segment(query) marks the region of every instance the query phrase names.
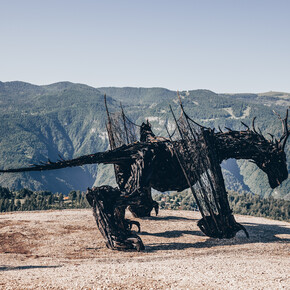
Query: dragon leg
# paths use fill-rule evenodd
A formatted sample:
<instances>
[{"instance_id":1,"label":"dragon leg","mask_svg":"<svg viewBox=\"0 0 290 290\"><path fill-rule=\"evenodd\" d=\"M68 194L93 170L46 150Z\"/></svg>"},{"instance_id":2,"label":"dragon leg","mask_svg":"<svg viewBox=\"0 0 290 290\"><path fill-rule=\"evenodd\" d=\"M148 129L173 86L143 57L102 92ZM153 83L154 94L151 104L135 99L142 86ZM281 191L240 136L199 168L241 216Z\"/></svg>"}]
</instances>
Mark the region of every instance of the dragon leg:
<instances>
[{"instance_id":1,"label":"dragon leg","mask_svg":"<svg viewBox=\"0 0 290 290\"><path fill-rule=\"evenodd\" d=\"M140 232L140 224L137 222L132 222L125 218L125 210L128 205L129 200L124 197L119 189L108 186L102 186L88 189L86 196L89 203L92 207L94 216L99 229L106 242L107 247L114 250L126 250L130 249L140 251L145 248L141 239L139 236L131 231L132 225L136 225Z\"/></svg>"},{"instance_id":2,"label":"dragon leg","mask_svg":"<svg viewBox=\"0 0 290 290\"><path fill-rule=\"evenodd\" d=\"M158 215L159 207L158 203L152 199L150 181L150 179L154 170L154 157L151 150L147 149L143 149L138 152L139 156L131 166L131 174L124 186L124 190L127 192L128 196L134 196L136 201L129 205L129 209L134 217L149 217L153 209L155 210L156 216Z\"/></svg>"},{"instance_id":3,"label":"dragon leg","mask_svg":"<svg viewBox=\"0 0 290 290\"><path fill-rule=\"evenodd\" d=\"M140 197L140 203L137 205L130 205L129 208L128 208L135 218L136 217L140 217L138 218L145 217L149 217L151 214L151 212L154 208L156 216L158 215L159 210L159 206L157 202L152 199L151 192L151 188L149 188L144 190L144 195L143 193Z\"/></svg>"}]
</instances>

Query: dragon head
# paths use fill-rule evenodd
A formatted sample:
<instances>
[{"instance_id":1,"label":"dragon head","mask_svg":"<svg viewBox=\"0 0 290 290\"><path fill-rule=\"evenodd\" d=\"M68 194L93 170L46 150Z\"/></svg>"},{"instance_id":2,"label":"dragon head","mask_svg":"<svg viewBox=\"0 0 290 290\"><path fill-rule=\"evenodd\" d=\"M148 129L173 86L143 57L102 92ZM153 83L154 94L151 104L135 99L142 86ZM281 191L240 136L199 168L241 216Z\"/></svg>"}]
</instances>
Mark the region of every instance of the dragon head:
<instances>
[{"instance_id":1,"label":"dragon head","mask_svg":"<svg viewBox=\"0 0 290 290\"><path fill-rule=\"evenodd\" d=\"M286 161L286 155L284 151L280 150L278 148L274 150L268 156L264 155L264 160L259 161L255 161L255 162L259 168L267 174L269 183L271 188L273 189L280 185L282 182L288 178L288 173Z\"/></svg>"},{"instance_id":2,"label":"dragon head","mask_svg":"<svg viewBox=\"0 0 290 290\"><path fill-rule=\"evenodd\" d=\"M155 137L155 135L152 130L151 127L151 125L147 119L147 122L145 123L143 122L140 128L140 141L142 142L146 142L148 139L148 137Z\"/></svg>"},{"instance_id":3,"label":"dragon head","mask_svg":"<svg viewBox=\"0 0 290 290\"><path fill-rule=\"evenodd\" d=\"M288 178L288 173L286 160L285 147L287 139L289 135L289 131L287 123L288 117L288 109L284 120L274 111L274 113L278 115L282 123L283 132L281 137L279 140L271 141L266 141L269 143L268 150L261 153L258 159L254 160L254 163L263 171L267 174L270 186L273 189L280 185L282 182Z\"/></svg>"}]
</instances>

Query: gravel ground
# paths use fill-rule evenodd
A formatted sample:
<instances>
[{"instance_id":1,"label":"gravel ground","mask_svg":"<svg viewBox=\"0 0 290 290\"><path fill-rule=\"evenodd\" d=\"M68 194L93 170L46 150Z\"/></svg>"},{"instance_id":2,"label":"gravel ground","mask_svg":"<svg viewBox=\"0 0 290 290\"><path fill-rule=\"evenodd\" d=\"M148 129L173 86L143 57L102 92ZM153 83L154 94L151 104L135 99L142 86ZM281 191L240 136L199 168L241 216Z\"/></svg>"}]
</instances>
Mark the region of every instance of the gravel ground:
<instances>
[{"instance_id":1,"label":"gravel ground","mask_svg":"<svg viewBox=\"0 0 290 290\"><path fill-rule=\"evenodd\" d=\"M201 233L196 224L199 217L198 212L182 211L161 211L159 216L140 220L142 232L140 234L146 248L144 252L126 252L112 251L106 248L90 210L64 210L57 211L21 212L0 214L0 289L279 289L290 289L290 223L246 216L236 216L237 221L241 222L248 229L250 236L248 240L241 231L235 238L228 240L209 239Z\"/></svg>"}]
</instances>

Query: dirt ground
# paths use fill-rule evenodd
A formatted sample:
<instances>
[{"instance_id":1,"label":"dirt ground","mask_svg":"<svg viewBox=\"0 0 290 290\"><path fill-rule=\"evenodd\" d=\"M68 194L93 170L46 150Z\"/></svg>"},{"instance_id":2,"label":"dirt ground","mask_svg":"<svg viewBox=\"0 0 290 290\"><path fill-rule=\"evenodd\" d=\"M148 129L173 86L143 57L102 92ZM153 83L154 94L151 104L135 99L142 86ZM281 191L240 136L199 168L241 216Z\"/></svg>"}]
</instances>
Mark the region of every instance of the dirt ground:
<instances>
[{"instance_id":1,"label":"dirt ground","mask_svg":"<svg viewBox=\"0 0 290 290\"><path fill-rule=\"evenodd\" d=\"M211 239L203 235L197 227L198 213L189 211L161 211L160 216L139 220L142 232L140 234L146 248L144 252L120 252L107 249L97 228L91 210L64 210L59 211L25 212L0 214L0 289L263 289L290 289L290 223L275 221L263 218L244 216L236 216L237 221L241 222L248 230L250 238L246 238L243 232L239 232L235 238L228 240Z\"/></svg>"}]
</instances>

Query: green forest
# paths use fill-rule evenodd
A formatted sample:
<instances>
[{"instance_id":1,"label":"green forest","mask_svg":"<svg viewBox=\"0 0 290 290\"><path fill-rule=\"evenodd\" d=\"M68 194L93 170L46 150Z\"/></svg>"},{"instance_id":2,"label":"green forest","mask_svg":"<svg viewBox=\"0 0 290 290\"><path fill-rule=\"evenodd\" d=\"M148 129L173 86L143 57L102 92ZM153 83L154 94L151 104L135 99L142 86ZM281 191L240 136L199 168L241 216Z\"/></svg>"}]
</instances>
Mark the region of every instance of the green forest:
<instances>
[{"instance_id":1,"label":"green forest","mask_svg":"<svg viewBox=\"0 0 290 290\"><path fill-rule=\"evenodd\" d=\"M27 189L23 189L16 191L10 191L8 188L0 187L0 212L23 211L46 210L61 209L84 208L89 208L90 206L86 200L85 193L78 191L72 191L66 196L61 193L52 193L48 191L32 191ZM265 217L278 220L290 221L290 201L280 199L268 198L264 198L248 193L239 193L232 191L228 192L229 203L235 214L249 215L261 217ZM190 191L188 190L182 192L175 192L168 194L157 193L152 196L159 204L161 209L180 210L193 210L197 212L198 208Z\"/></svg>"},{"instance_id":2,"label":"green forest","mask_svg":"<svg viewBox=\"0 0 290 290\"><path fill-rule=\"evenodd\" d=\"M230 206L232 209L234 214L248 215L261 217L265 217L278 220L290 221L290 201L279 199L275 199L271 197L267 198L263 198L257 195L254 195L250 193L239 193L232 191L228 191L228 197ZM169 194L155 194L154 198L159 204L161 209L182 210L199 210L194 200L192 193L188 190L182 192L176 192Z\"/></svg>"},{"instance_id":3,"label":"green forest","mask_svg":"<svg viewBox=\"0 0 290 290\"><path fill-rule=\"evenodd\" d=\"M85 194L78 191L72 191L65 197L62 193L56 193L54 194L48 191L33 191L26 189L22 189L18 191L11 191L7 188L0 187L0 212L23 211L45 210L60 209L85 208L90 207L85 197Z\"/></svg>"}]
</instances>

